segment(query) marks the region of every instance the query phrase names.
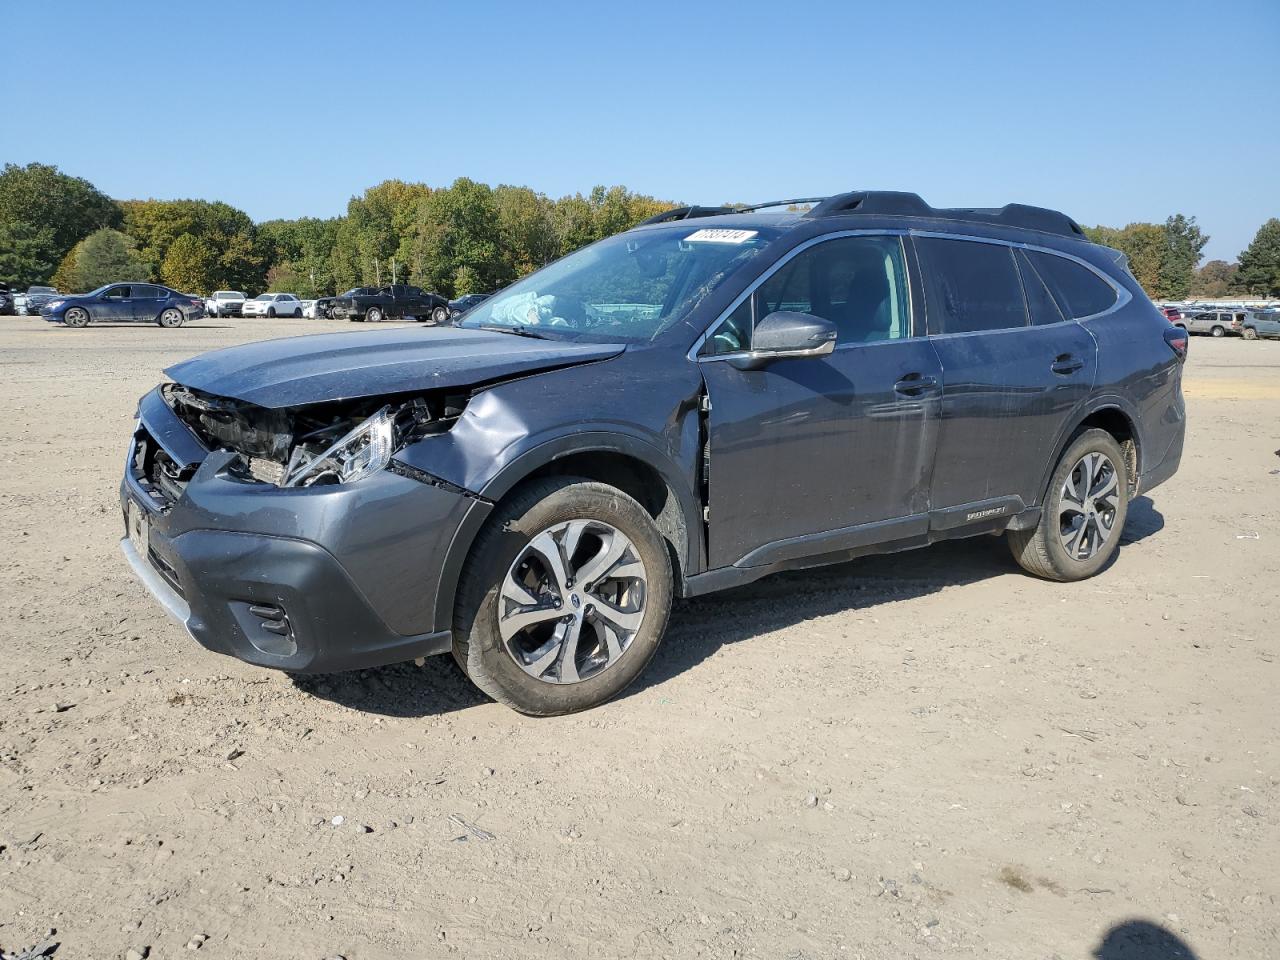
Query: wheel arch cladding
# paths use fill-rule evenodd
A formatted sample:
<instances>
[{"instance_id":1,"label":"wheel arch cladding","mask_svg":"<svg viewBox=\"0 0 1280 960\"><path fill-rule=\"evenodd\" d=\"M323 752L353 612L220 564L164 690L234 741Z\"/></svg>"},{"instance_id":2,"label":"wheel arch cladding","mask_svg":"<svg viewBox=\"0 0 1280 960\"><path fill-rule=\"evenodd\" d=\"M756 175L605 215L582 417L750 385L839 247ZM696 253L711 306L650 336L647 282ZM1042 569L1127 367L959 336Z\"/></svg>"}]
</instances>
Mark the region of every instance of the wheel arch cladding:
<instances>
[{"instance_id":1,"label":"wheel arch cladding","mask_svg":"<svg viewBox=\"0 0 1280 960\"><path fill-rule=\"evenodd\" d=\"M1056 447L1053 459L1047 466L1040 498L1043 503L1049 479L1067 448L1082 433L1090 429L1101 429L1114 437L1124 453L1130 491L1136 489L1140 467L1141 439L1135 414L1123 408L1120 398L1109 398L1096 402L1084 410L1083 414L1073 427L1065 432Z\"/></svg>"}]
</instances>

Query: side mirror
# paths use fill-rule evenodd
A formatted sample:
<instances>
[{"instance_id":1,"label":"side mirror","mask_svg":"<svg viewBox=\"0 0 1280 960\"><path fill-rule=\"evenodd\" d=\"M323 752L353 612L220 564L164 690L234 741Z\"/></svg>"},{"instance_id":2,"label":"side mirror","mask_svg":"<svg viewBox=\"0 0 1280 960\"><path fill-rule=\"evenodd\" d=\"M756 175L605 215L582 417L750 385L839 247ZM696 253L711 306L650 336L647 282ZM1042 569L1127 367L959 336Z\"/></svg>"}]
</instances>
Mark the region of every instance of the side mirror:
<instances>
[{"instance_id":1,"label":"side mirror","mask_svg":"<svg viewBox=\"0 0 1280 960\"><path fill-rule=\"evenodd\" d=\"M752 338L752 351L733 363L740 369L756 369L775 359L825 356L833 352L838 336L837 328L829 321L807 313L787 311L776 311L764 317L755 328Z\"/></svg>"}]
</instances>

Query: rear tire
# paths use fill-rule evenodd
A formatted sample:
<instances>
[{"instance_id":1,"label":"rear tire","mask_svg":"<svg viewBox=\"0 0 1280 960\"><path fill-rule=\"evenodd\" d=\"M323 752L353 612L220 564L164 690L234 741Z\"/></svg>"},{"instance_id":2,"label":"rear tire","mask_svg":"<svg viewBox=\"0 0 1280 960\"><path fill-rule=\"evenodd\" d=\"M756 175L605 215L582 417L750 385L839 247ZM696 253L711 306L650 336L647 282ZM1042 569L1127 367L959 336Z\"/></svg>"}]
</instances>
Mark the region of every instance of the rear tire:
<instances>
[{"instance_id":1,"label":"rear tire","mask_svg":"<svg viewBox=\"0 0 1280 960\"><path fill-rule=\"evenodd\" d=\"M161 312L157 321L160 326L167 329L179 328L183 325L185 318L181 311L175 308L167 308Z\"/></svg>"},{"instance_id":2,"label":"rear tire","mask_svg":"<svg viewBox=\"0 0 1280 960\"><path fill-rule=\"evenodd\" d=\"M454 616L454 657L475 684L495 700L529 716L563 715L596 706L618 695L636 679L655 654L665 632L673 593L673 574L666 545L648 513L637 501L616 488L583 479L556 476L531 483L509 496L486 522L463 568ZM543 614L522 627L518 624L526 610ZM542 562L553 555L560 558L558 565Z\"/></svg>"},{"instance_id":3,"label":"rear tire","mask_svg":"<svg viewBox=\"0 0 1280 960\"><path fill-rule=\"evenodd\" d=\"M1008 531L1007 539L1015 560L1028 572L1045 579L1064 582L1084 579L1097 573L1115 556L1126 517L1129 493L1128 462L1119 444L1109 432L1090 428L1076 437L1063 453L1051 477L1038 524L1033 529Z\"/></svg>"},{"instance_id":4,"label":"rear tire","mask_svg":"<svg viewBox=\"0 0 1280 960\"><path fill-rule=\"evenodd\" d=\"M366 322L381 322L384 318L384 313L379 307L372 307L367 310L364 318Z\"/></svg>"},{"instance_id":5,"label":"rear tire","mask_svg":"<svg viewBox=\"0 0 1280 960\"><path fill-rule=\"evenodd\" d=\"M1216 338L1225 336L1225 330L1222 326L1216 325L1211 328L1211 335Z\"/></svg>"},{"instance_id":6,"label":"rear tire","mask_svg":"<svg viewBox=\"0 0 1280 960\"><path fill-rule=\"evenodd\" d=\"M293 318L297 319L302 318L303 314L302 310L300 308L296 308L293 313Z\"/></svg>"}]
</instances>

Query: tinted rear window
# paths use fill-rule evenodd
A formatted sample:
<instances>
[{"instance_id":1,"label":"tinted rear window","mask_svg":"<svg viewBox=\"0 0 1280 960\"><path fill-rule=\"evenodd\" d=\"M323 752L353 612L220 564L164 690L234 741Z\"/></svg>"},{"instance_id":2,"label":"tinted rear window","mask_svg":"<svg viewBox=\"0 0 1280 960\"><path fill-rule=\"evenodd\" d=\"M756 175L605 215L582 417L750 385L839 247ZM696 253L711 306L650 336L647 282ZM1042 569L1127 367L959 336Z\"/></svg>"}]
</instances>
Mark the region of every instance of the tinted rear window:
<instances>
[{"instance_id":1,"label":"tinted rear window","mask_svg":"<svg viewBox=\"0 0 1280 960\"><path fill-rule=\"evenodd\" d=\"M1027 259L1025 251L1019 250L1015 256L1022 277L1028 310L1033 325L1041 325L1062 322L1064 318L1047 286Z\"/></svg>"},{"instance_id":2,"label":"tinted rear window","mask_svg":"<svg viewBox=\"0 0 1280 960\"><path fill-rule=\"evenodd\" d=\"M1029 256L1037 271L1044 280L1065 315L1077 319L1104 312L1116 303L1116 294L1114 289L1090 270L1075 262L1056 255L1031 250Z\"/></svg>"},{"instance_id":3,"label":"tinted rear window","mask_svg":"<svg viewBox=\"0 0 1280 960\"><path fill-rule=\"evenodd\" d=\"M1023 327L1028 325L1021 284L1011 248L1003 245L964 240L919 237L916 241L926 291L928 333L935 334L987 331Z\"/></svg>"}]
</instances>

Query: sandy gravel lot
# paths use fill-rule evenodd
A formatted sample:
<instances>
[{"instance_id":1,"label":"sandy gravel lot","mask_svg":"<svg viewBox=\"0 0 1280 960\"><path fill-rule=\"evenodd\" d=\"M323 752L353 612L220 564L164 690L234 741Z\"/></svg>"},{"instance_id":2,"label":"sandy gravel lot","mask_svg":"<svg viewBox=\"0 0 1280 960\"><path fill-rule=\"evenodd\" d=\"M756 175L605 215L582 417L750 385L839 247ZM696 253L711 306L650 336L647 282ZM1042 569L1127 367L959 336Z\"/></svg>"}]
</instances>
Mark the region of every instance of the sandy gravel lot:
<instances>
[{"instance_id":1,"label":"sandy gravel lot","mask_svg":"<svg viewBox=\"0 0 1280 960\"><path fill-rule=\"evenodd\" d=\"M11 950L54 933L60 959L200 954L211 958L604 957L670 958L1155 957L1118 925L1140 919L1181 937L1201 959L1280 957L1280 457L1280 342L1195 339L1186 375L1191 424L1181 473L1132 507L1118 562L1091 582L1060 586L1024 576L992 537L767 580L753 587L677 605L667 643L642 684L617 702L576 717L532 721L482 699L449 660L297 682L202 650L166 620L120 559L117 485L134 403L169 363L210 348L287 333L353 329L338 322L221 320L169 332L152 326L63 330L30 318L0 318L0 949Z\"/></svg>"}]
</instances>

